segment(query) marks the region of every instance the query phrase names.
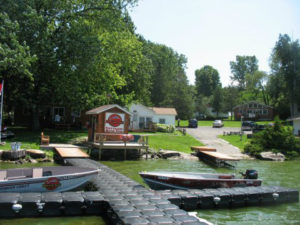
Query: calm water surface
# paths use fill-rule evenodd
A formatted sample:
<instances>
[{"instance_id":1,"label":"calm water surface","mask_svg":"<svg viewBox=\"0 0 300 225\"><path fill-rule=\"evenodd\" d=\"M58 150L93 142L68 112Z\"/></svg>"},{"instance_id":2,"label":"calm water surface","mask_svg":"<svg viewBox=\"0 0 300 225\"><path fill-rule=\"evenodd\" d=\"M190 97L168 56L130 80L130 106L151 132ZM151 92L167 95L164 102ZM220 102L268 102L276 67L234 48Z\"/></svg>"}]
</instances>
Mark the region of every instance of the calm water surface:
<instances>
[{"instance_id":1,"label":"calm water surface","mask_svg":"<svg viewBox=\"0 0 300 225\"><path fill-rule=\"evenodd\" d=\"M300 161L277 162L261 161L252 160L239 162L236 171L225 169L218 169L212 168L199 161L175 160L150 160L146 161L105 162L102 163L139 182L144 183L137 173L140 171L157 171L161 170L170 171L208 172L219 172L230 173L244 171L251 168L255 169L259 172L259 176L263 181L263 185L272 185L295 188L300 192ZM286 204L263 207L249 207L233 209L199 210L197 215L217 225L225 224L228 225L259 225L270 224L275 225L286 224L290 224L300 225L300 203L294 203L292 204ZM0 220L0 225L77 225L102 225L107 224L102 218L93 216L93 217L35 218L16 219ZM6 167L4 164L0 164L0 168Z\"/></svg>"}]
</instances>

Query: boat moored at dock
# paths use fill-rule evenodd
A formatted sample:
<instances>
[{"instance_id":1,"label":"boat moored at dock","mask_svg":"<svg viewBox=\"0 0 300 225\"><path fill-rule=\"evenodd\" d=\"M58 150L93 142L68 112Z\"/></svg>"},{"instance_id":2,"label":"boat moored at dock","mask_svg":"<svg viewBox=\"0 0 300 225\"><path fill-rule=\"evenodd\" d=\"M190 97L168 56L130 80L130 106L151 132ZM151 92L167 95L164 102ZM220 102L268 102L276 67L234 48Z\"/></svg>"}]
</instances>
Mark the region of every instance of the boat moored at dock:
<instances>
[{"instance_id":1,"label":"boat moored at dock","mask_svg":"<svg viewBox=\"0 0 300 225\"><path fill-rule=\"evenodd\" d=\"M247 170L244 178L236 178L235 175L229 174L200 173L182 172L141 172L139 173L143 180L148 184L150 188L155 190L174 189L194 189L217 188L228 188L237 187L256 186L260 186L262 182L261 180L257 179L257 175L256 171L252 170Z\"/></svg>"},{"instance_id":2,"label":"boat moored at dock","mask_svg":"<svg viewBox=\"0 0 300 225\"><path fill-rule=\"evenodd\" d=\"M68 166L58 166L54 167L27 168L18 168L14 169L0 170L0 192L62 192L74 189L79 187L83 185L89 181L93 176L97 175L100 170L98 169Z\"/></svg>"}]
</instances>

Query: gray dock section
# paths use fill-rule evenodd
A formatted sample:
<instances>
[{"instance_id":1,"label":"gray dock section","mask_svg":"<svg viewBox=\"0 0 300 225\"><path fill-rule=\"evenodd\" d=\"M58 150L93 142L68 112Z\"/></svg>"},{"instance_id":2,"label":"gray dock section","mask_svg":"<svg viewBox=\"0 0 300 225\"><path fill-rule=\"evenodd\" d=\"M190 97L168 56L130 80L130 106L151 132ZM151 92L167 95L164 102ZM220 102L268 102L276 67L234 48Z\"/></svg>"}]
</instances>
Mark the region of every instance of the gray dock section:
<instances>
[{"instance_id":1,"label":"gray dock section","mask_svg":"<svg viewBox=\"0 0 300 225\"><path fill-rule=\"evenodd\" d=\"M112 224L176 224L190 225L195 224L207 224L190 215L186 212L198 209L223 208L270 205L281 203L299 202L299 193L297 190L279 187L254 187L207 189L174 190L160 191L154 191L147 189L138 183L100 163L89 159L65 159L66 163L71 165L85 167L96 168L100 168L101 171L98 176L93 178L92 182L98 191L93 192L35 193L0 193L0 217L9 217L13 218L18 217L55 216L106 215L111 220Z\"/></svg>"}]
</instances>

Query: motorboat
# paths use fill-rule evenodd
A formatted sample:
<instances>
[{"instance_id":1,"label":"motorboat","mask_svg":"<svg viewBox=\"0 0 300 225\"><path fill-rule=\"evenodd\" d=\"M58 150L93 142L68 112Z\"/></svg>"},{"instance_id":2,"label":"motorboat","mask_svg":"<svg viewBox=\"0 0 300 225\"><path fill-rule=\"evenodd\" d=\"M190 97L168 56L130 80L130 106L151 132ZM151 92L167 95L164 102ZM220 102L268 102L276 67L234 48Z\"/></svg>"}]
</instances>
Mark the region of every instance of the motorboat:
<instances>
[{"instance_id":1,"label":"motorboat","mask_svg":"<svg viewBox=\"0 0 300 225\"><path fill-rule=\"evenodd\" d=\"M22 168L8 169L4 170L0 170L0 192L62 192L74 189L82 186L88 182L91 178L99 173L100 169L87 168L71 166L55 166L57 167Z\"/></svg>"},{"instance_id":2,"label":"motorboat","mask_svg":"<svg viewBox=\"0 0 300 225\"><path fill-rule=\"evenodd\" d=\"M180 172L140 172L139 174L143 179L147 183L151 189L155 190L176 189L184 189L182 190L191 189L218 188L230 188L234 187L257 186L261 186L262 181L258 179L257 171L253 170L247 170L245 174L243 174L243 178L237 178L232 174L206 173Z\"/></svg>"}]
</instances>

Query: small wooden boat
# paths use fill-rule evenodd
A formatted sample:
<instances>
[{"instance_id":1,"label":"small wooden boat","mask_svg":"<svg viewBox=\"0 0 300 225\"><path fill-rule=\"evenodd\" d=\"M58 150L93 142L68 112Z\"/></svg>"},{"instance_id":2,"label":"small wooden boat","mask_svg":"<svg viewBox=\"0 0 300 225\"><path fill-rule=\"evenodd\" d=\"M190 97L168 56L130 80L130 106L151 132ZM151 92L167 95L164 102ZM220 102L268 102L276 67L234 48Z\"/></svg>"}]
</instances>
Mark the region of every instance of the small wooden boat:
<instances>
[{"instance_id":1,"label":"small wooden boat","mask_svg":"<svg viewBox=\"0 0 300 225\"><path fill-rule=\"evenodd\" d=\"M155 190L174 189L193 189L216 188L230 188L235 187L256 186L260 186L262 181L257 179L257 172L253 170L247 170L244 178L235 178L235 175L227 174L201 173L179 172L141 172L139 173L143 180L148 184L150 188Z\"/></svg>"},{"instance_id":2,"label":"small wooden boat","mask_svg":"<svg viewBox=\"0 0 300 225\"><path fill-rule=\"evenodd\" d=\"M98 174L99 169L86 168L69 166L59 166L57 167L26 168L9 169L5 170L0 170L0 192L62 192L74 189L83 185L87 182L94 176Z\"/></svg>"}]
</instances>

